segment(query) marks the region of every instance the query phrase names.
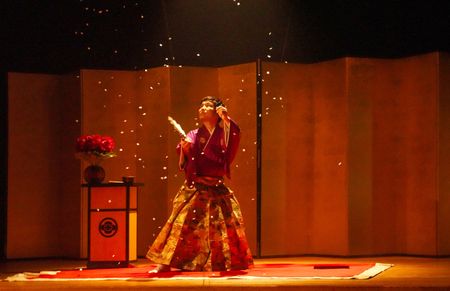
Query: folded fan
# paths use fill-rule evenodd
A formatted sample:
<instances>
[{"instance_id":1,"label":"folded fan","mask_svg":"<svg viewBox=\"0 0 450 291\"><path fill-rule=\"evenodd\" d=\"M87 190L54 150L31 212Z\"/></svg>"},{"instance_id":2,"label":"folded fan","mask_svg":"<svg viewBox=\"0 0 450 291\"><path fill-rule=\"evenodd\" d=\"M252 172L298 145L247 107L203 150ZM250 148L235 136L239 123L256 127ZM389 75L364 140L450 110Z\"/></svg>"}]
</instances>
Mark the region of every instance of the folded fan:
<instances>
[{"instance_id":1,"label":"folded fan","mask_svg":"<svg viewBox=\"0 0 450 291\"><path fill-rule=\"evenodd\" d=\"M168 120L169 122L180 135L184 140L187 136L185 132L182 128L180 124L175 121L171 116L168 116Z\"/></svg>"}]
</instances>

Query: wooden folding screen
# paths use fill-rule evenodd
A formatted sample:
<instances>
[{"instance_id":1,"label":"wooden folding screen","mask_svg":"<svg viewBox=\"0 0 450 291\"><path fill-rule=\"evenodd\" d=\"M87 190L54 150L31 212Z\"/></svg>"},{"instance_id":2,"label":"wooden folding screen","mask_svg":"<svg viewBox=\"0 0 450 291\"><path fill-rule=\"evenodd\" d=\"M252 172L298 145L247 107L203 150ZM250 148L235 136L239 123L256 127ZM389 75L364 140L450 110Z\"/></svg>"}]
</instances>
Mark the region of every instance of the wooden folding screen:
<instances>
[{"instance_id":1,"label":"wooden folding screen","mask_svg":"<svg viewBox=\"0 0 450 291\"><path fill-rule=\"evenodd\" d=\"M311 65L263 63L263 143L262 174L262 255L326 254L335 255L413 254L418 255L449 255L449 249L449 150L449 55L435 53L408 58L387 60L348 58Z\"/></svg>"},{"instance_id":2,"label":"wooden folding screen","mask_svg":"<svg viewBox=\"0 0 450 291\"><path fill-rule=\"evenodd\" d=\"M262 110L257 112L257 65L253 63L217 68L172 67L133 71L82 70L78 76L57 76L9 73L9 105L8 228L7 257L14 258L55 256L82 257L85 234L82 210L86 208L80 191L81 173L85 166L73 157L75 139L79 134L99 133L113 136L116 140L118 157L105 161L106 180L120 180L123 175L135 175L136 180L145 184L140 190L138 220L138 255L142 256L167 218L173 196L184 180L183 173L178 171L174 149L179 138L167 122L167 115L173 115L187 131L198 126L196 116L200 98L209 94L223 97L232 117L241 125L243 137L228 185L234 190L241 204L252 251L256 254L257 236L257 185L261 182L261 252L263 256L309 254L332 255L370 255L389 254L450 255L450 132L450 58L448 54L434 53L407 58L383 60L377 59L344 58L315 64L286 64L263 62L261 88ZM261 181L257 181L257 143L256 128L258 117L262 123Z\"/></svg>"}]
</instances>

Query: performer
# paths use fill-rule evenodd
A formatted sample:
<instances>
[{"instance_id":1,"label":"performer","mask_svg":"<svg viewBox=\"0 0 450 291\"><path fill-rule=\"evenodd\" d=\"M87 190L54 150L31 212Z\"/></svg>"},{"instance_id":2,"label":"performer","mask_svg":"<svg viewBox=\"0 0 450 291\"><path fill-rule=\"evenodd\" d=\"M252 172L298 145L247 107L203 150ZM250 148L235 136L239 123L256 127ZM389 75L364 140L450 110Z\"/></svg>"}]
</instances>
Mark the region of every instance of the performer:
<instances>
[{"instance_id":1,"label":"performer","mask_svg":"<svg viewBox=\"0 0 450 291\"><path fill-rule=\"evenodd\" d=\"M224 176L230 178L230 166L237 152L240 138L240 130L236 123L229 117L227 110L221 101L214 97L208 96L202 99L198 114L202 127L191 131L182 139L177 148L180 157L179 162L180 169L185 170L186 183L181 187L173 201L173 209L171 215L147 253L147 258L159 265L149 273L170 271L171 267L183 270L196 271L218 271L247 269L253 266L253 260L246 238L243 219L238 202L232 191L224 183Z\"/></svg>"}]
</instances>

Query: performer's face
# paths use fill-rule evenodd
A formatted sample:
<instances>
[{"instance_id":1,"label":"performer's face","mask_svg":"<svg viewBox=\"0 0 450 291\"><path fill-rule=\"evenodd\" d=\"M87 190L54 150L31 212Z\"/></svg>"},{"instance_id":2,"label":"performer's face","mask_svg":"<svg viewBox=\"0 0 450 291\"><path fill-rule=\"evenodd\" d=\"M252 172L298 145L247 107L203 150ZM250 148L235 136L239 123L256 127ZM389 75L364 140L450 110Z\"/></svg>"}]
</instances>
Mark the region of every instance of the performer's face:
<instances>
[{"instance_id":1,"label":"performer's face","mask_svg":"<svg viewBox=\"0 0 450 291\"><path fill-rule=\"evenodd\" d=\"M203 101L199 109L198 108L199 119L202 121L207 121L205 120L211 121L218 118L218 116L215 109L214 103L211 101Z\"/></svg>"}]
</instances>

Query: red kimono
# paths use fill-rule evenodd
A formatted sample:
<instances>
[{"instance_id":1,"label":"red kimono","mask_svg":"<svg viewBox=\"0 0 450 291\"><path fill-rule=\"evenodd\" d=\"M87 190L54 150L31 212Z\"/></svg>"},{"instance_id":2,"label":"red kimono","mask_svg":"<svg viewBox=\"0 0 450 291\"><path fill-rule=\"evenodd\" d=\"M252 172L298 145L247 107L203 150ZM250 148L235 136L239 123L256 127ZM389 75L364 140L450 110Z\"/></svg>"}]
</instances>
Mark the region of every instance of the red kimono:
<instances>
[{"instance_id":1,"label":"red kimono","mask_svg":"<svg viewBox=\"0 0 450 291\"><path fill-rule=\"evenodd\" d=\"M187 154L181 156L186 176L186 182L180 189L174 199L172 214L149 250L146 257L154 262L185 270L205 271L243 270L253 266L253 259L246 239L243 219L238 202L233 193L223 182L224 175L230 178L230 165L238 150L240 135L239 128L232 120L229 125L224 127L217 125L211 134L204 126L188 133L188 139L192 142Z\"/></svg>"}]
</instances>

